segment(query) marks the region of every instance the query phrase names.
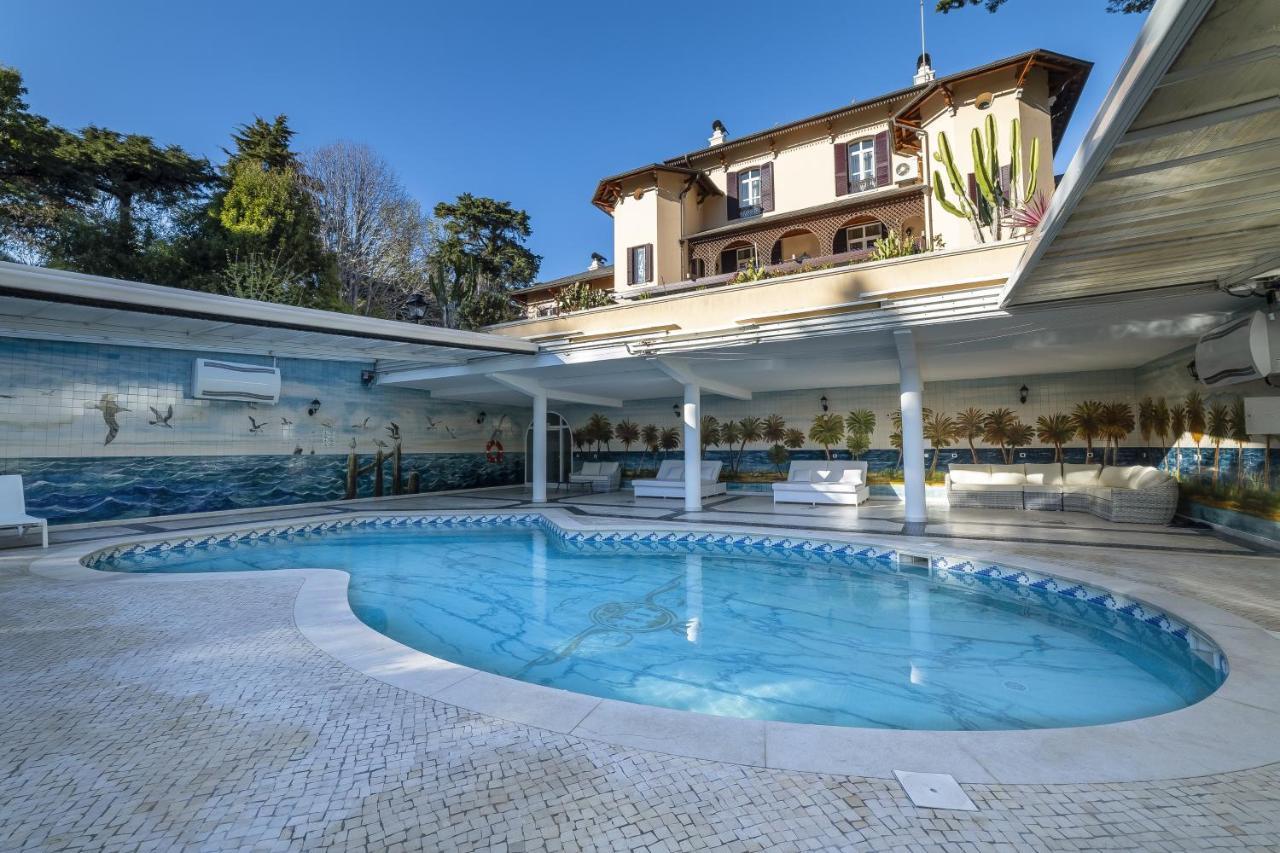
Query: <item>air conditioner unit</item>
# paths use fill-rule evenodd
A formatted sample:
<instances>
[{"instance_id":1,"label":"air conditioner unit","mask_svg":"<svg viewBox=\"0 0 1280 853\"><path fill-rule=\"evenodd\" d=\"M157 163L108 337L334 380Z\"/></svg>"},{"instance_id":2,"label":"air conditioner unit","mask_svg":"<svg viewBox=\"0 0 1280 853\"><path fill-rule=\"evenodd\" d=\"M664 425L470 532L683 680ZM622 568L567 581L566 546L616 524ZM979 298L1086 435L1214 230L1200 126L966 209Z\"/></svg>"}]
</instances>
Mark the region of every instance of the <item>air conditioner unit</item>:
<instances>
[{"instance_id":1,"label":"air conditioner unit","mask_svg":"<svg viewBox=\"0 0 1280 853\"><path fill-rule=\"evenodd\" d=\"M913 156L895 162L893 168L893 178L896 183L904 183L916 181L920 178L920 168L919 159Z\"/></svg>"},{"instance_id":2,"label":"air conditioner unit","mask_svg":"<svg viewBox=\"0 0 1280 853\"><path fill-rule=\"evenodd\" d=\"M1201 383L1210 387L1219 387L1263 379L1277 371L1272 353L1280 353L1280 330L1274 322L1269 321L1265 313L1258 311L1225 324L1202 336L1196 344L1194 370Z\"/></svg>"},{"instance_id":3,"label":"air conditioner unit","mask_svg":"<svg viewBox=\"0 0 1280 853\"><path fill-rule=\"evenodd\" d=\"M195 359L193 373L193 397L202 399L256 402L274 405L279 401L281 380L279 368L269 366L229 362L216 359Z\"/></svg>"}]
</instances>

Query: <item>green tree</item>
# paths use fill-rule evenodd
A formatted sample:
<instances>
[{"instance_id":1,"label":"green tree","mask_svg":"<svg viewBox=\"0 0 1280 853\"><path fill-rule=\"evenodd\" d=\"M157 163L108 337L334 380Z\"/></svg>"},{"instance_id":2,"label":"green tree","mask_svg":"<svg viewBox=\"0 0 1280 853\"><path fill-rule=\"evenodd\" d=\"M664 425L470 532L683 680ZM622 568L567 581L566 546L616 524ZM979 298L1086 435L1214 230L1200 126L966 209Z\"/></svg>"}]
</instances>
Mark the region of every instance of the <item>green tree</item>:
<instances>
[{"instance_id":1,"label":"green tree","mask_svg":"<svg viewBox=\"0 0 1280 853\"><path fill-rule=\"evenodd\" d=\"M530 218L525 211L514 208L510 203L463 193L452 203L442 202L435 206L434 213L442 233L433 250L433 259L442 265L455 283L471 275L474 289L503 291L529 285L537 275L541 258L528 249L524 242L531 236Z\"/></svg>"},{"instance_id":2,"label":"green tree","mask_svg":"<svg viewBox=\"0 0 1280 853\"><path fill-rule=\"evenodd\" d=\"M1035 434L1031 426L1015 419L1006 432L1006 443L1008 447L1008 463L1012 464L1013 452L1019 448L1029 446L1033 443Z\"/></svg>"},{"instance_id":3,"label":"green tree","mask_svg":"<svg viewBox=\"0 0 1280 853\"><path fill-rule=\"evenodd\" d=\"M762 440L764 423L760 418L753 416L743 417L738 423L739 431L739 447L733 459L732 470L735 474L739 471L746 444Z\"/></svg>"},{"instance_id":4,"label":"green tree","mask_svg":"<svg viewBox=\"0 0 1280 853\"><path fill-rule=\"evenodd\" d=\"M705 457L708 446L720 447L721 439L721 427L718 421L714 416L708 414L702 416L700 420L700 456Z\"/></svg>"},{"instance_id":5,"label":"green tree","mask_svg":"<svg viewBox=\"0 0 1280 853\"><path fill-rule=\"evenodd\" d=\"M180 208L200 202L215 179L207 160L192 156L176 145L158 146L150 137L89 126L67 144L67 155L94 190L94 202L79 207L74 215L64 216L49 252L50 265L91 273L140 280L156 280L166 277L165 267L174 263L171 253L174 221L180 217Z\"/></svg>"},{"instance_id":6,"label":"green tree","mask_svg":"<svg viewBox=\"0 0 1280 853\"><path fill-rule=\"evenodd\" d=\"M985 425L986 413L977 408L969 407L956 415L957 438L965 440L970 448L972 464L978 464L978 457L975 440L981 440L985 433Z\"/></svg>"},{"instance_id":7,"label":"green tree","mask_svg":"<svg viewBox=\"0 0 1280 853\"><path fill-rule=\"evenodd\" d=\"M1210 406L1207 413L1206 432L1214 446L1212 480L1214 487L1218 485L1219 480L1220 450L1222 442L1230 437L1231 431L1231 413L1229 407L1224 403L1218 402Z\"/></svg>"},{"instance_id":8,"label":"green tree","mask_svg":"<svg viewBox=\"0 0 1280 853\"><path fill-rule=\"evenodd\" d=\"M1111 465L1118 465L1118 451L1120 442L1126 438L1135 427L1135 420L1132 408L1127 402L1119 401L1113 401L1104 404L1100 413L1100 425L1102 436L1111 448ZM1104 445L1103 465L1106 465L1106 446Z\"/></svg>"},{"instance_id":9,"label":"green tree","mask_svg":"<svg viewBox=\"0 0 1280 853\"><path fill-rule=\"evenodd\" d=\"M1202 474L1202 460L1200 445L1207 430L1207 425L1205 405L1203 398L1198 391L1193 390L1187 394L1184 403L1186 426L1186 430L1192 438L1195 446L1196 468L1197 479Z\"/></svg>"},{"instance_id":10,"label":"green tree","mask_svg":"<svg viewBox=\"0 0 1280 853\"><path fill-rule=\"evenodd\" d=\"M657 453L660 447L661 430L654 424L650 423L643 426L640 431L640 440L651 455L655 468L657 467Z\"/></svg>"},{"instance_id":11,"label":"green tree","mask_svg":"<svg viewBox=\"0 0 1280 853\"><path fill-rule=\"evenodd\" d=\"M958 426L953 418L941 412L934 412L923 424L923 437L931 443L933 451L927 477L934 477L941 450L951 446L957 438Z\"/></svg>"},{"instance_id":12,"label":"green tree","mask_svg":"<svg viewBox=\"0 0 1280 853\"><path fill-rule=\"evenodd\" d=\"M39 254L61 217L93 199L93 188L70 155L74 145L74 135L30 111L24 97L28 93L18 70L0 65L0 250L12 256Z\"/></svg>"},{"instance_id":13,"label":"green tree","mask_svg":"<svg viewBox=\"0 0 1280 853\"><path fill-rule=\"evenodd\" d=\"M1055 450L1054 462L1063 463L1063 446L1075 435L1076 429L1071 417L1061 413L1038 416L1036 423L1036 432L1037 438L1042 444L1054 446Z\"/></svg>"},{"instance_id":14,"label":"green tree","mask_svg":"<svg viewBox=\"0 0 1280 853\"><path fill-rule=\"evenodd\" d=\"M785 433L782 442L788 450L796 450L803 449L806 442L806 436L803 431L795 428L788 428Z\"/></svg>"},{"instance_id":15,"label":"green tree","mask_svg":"<svg viewBox=\"0 0 1280 853\"><path fill-rule=\"evenodd\" d=\"M771 414L765 418L762 430L762 439L766 442L773 444L779 444L783 442L787 431L785 420L779 415L775 414Z\"/></svg>"},{"instance_id":16,"label":"green tree","mask_svg":"<svg viewBox=\"0 0 1280 853\"><path fill-rule=\"evenodd\" d=\"M608 417L600 413L593 413L588 419L585 429L589 438L595 445L595 452L598 459L601 444L605 445L605 450L609 451L609 443L615 437L612 424Z\"/></svg>"},{"instance_id":17,"label":"green tree","mask_svg":"<svg viewBox=\"0 0 1280 853\"><path fill-rule=\"evenodd\" d=\"M1181 454L1181 440L1186 431L1186 406L1180 402L1168 407L1169 419L1169 431L1174 445L1175 455L1175 474L1180 478L1182 461Z\"/></svg>"},{"instance_id":18,"label":"green tree","mask_svg":"<svg viewBox=\"0 0 1280 853\"><path fill-rule=\"evenodd\" d=\"M848 413L845 418L846 433L847 437L846 444L854 459L860 459L870 448L870 442L876 426L876 415L869 409L858 409Z\"/></svg>"},{"instance_id":19,"label":"green tree","mask_svg":"<svg viewBox=\"0 0 1280 853\"><path fill-rule=\"evenodd\" d=\"M1012 464L1012 453L1011 442L1014 435L1015 427L1020 423L1010 408L999 408L987 413L984 418L984 428L983 439L989 444L996 445L1000 450L1005 464Z\"/></svg>"},{"instance_id":20,"label":"green tree","mask_svg":"<svg viewBox=\"0 0 1280 853\"><path fill-rule=\"evenodd\" d=\"M641 437L640 427L626 418L618 422L614 429L615 438L623 445L624 452L629 456L631 446L637 443Z\"/></svg>"},{"instance_id":21,"label":"green tree","mask_svg":"<svg viewBox=\"0 0 1280 853\"><path fill-rule=\"evenodd\" d=\"M659 443L665 458L668 453L679 448L681 443L679 430L674 427L669 427L662 429L660 436Z\"/></svg>"},{"instance_id":22,"label":"green tree","mask_svg":"<svg viewBox=\"0 0 1280 853\"><path fill-rule=\"evenodd\" d=\"M1243 489L1245 477L1245 446L1250 440L1247 423L1244 399L1238 396L1233 402L1229 413L1230 433L1230 438L1237 443L1237 488Z\"/></svg>"},{"instance_id":23,"label":"green tree","mask_svg":"<svg viewBox=\"0 0 1280 853\"><path fill-rule=\"evenodd\" d=\"M1093 442L1102 435L1102 411L1103 405L1100 401L1088 400L1079 403L1074 407L1071 416L1077 436L1086 442L1086 450L1085 463L1090 464L1093 460Z\"/></svg>"},{"instance_id":24,"label":"green tree","mask_svg":"<svg viewBox=\"0 0 1280 853\"><path fill-rule=\"evenodd\" d=\"M839 444L844 435L844 421L839 415L832 413L825 413L816 416L809 430L809 438L824 447L827 460L831 459L831 446Z\"/></svg>"},{"instance_id":25,"label":"green tree","mask_svg":"<svg viewBox=\"0 0 1280 853\"><path fill-rule=\"evenodd\" d=\"M770 463L774 465L777 472L781 474L783 466L789 461L789 453L787 448L780 443L774 443L768 451L768 458Z\"/></svg>"}]
</instances>

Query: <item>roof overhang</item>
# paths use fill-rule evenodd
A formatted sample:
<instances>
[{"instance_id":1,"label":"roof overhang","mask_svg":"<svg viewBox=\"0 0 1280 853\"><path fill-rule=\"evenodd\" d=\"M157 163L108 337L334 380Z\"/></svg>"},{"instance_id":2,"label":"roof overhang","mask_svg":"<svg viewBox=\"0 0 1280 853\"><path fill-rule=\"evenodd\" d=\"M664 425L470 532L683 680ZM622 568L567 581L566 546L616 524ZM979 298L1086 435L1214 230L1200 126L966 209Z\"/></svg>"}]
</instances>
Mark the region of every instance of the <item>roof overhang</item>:
<instances>
[{"instance_id":1,"label":"roof overhang","mask_svg":"<svg viewBox=\"0 0 1280 853\"><path fill-rule=\"evenodd\" d=\"M664 164L651 164L649 165L602 179L598 184L592 199L592 204L611 216L614 208L623 193L623 184L637 178L646 177L649 185L656 186L659 174L673 174L685 177L688 187L696 184L704 197L723 194L701 170L680 166Z\"/></svg>"},{"instance_id":2,"label":"roof overhang","mask_svg":"<svg viewBox=\"0 0 1280 853\"><path fill-rule=\"evenodd\" d=\"M57 270L0 262L0 335L152 347L269 354L284 357L307 357L349 361L391 361L407 363L453 363L488 355L537 353L537 344L511 337L434 327L303 308Z\"/></svg>"},{"instance_id":3,"label":"roof overhang","mask_svg":"<svg viewBox=\"0 0 1280 853\"><path fill-rule=\"evenodd\" d=\"M1161 0L1151 13L1051 201L1045 218L1007 283L1001 303L1012 306L1208 282L1229 289L1280 266L1280 45L1277 41L1274 0Z\"/></svg>"}]
</instances>

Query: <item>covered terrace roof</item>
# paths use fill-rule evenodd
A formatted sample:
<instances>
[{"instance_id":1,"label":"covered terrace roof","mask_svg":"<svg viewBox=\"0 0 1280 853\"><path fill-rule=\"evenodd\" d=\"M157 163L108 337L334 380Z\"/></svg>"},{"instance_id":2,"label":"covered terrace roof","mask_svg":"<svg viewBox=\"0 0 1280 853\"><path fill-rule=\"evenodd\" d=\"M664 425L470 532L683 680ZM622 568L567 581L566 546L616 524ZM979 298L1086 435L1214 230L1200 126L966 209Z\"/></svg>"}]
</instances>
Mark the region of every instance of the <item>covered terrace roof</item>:
<instances>
[{"instance_id":1,"label":"covered terrace roof","mask_svg":"<svg viewBox=\"0 0 1280 853\"><path fill-rule=\"evenodd\" d=\"M480 356L537 353L538 345L515 338L350 315L10 263L0 262L0 335L134 346L250 353L347 361L377 361L402 365L460 363Z\"/></svg>"},{"instance_id":2,"label":"covered terrace roof","mask_svg":"<svg viewBox=\"0 0 1280 853\"><path fill-rule=\"evenodd\" d=\"M1247 292L1253 279L1280 268L1280 41L1274 0L1161 0L1152 12L1053 197L1046 218L1007 283L1003 304L1014 306L1203 283Z\"/></svg>"}]
</instances>

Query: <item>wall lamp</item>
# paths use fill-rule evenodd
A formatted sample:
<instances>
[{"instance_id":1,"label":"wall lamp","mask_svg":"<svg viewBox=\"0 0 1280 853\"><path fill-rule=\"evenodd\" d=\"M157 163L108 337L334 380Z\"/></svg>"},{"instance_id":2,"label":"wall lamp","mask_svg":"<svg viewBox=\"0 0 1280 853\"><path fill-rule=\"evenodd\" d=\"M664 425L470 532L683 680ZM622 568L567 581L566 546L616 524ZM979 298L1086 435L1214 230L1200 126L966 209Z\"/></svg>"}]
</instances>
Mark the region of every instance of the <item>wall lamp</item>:
<instances>
[{"instance_id":1,"label":"wall lamp","mask_svg":"<svg viewBox=\"0 0 1280 853\"><path fill-rule=\"evenodd\" d=\"M475 422L478 424L483 424L487 416L486 412L482 410L478 414Z\"/></svg>"},{"instance_id":2,"label":"wall lamp","mask_svg":"<svg viewBox=\"0 0 1280 853\"><path fill-rule=\"evenodd\" d=\"M1019 390L1019 399L1021 404L1026 404L1029 396L1029 388L1024 383Z\"/></svg>"},{"instance_id":3,"label":"wall lamp","mask_svg":"<svg viewBox=\"0 0 1280 853\"><path fill-rule=\"evenodd\" d=\"M824 395L820 399L820 403L822 411L826 413L829 409L829 403L828 398Z\"/></svg>"},{"instance_id":4,"label":"wall lamp","mask_svg":"<svg viewBox=\"0 0 1280 853\"><path fill-rule=\"evenodd\" d=\"M673 415L678 418L681 417L681 409L680 404L673 404Z\"/></svg>"}]
</instances>

